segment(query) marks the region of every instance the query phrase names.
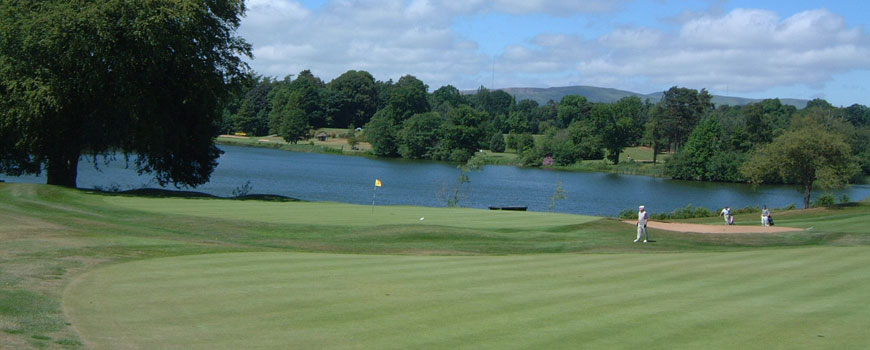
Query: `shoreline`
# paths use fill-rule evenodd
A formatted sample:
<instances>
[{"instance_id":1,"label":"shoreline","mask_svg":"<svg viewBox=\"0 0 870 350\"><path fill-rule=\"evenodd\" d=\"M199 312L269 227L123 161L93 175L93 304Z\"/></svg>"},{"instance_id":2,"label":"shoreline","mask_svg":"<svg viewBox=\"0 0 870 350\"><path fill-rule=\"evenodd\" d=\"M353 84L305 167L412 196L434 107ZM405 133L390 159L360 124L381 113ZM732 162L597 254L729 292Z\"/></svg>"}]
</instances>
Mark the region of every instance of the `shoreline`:
<instances>
[{"instance_id":1,"label":"shoreline","mask_svg":"<svg viewBox=\"0 0 870 350\"><path fill-rule=\"evenodd\" d=\"M617 165L605 164L606 160L588 160L568 166L557 166L523 167L517 159L518 155L511 153L493 153L484 151L484 165L493 165L512 166L520 168L534 168L568 172L588 172L646 176L657 178L668 178L664 173L662 160L657 164L652 164L651 161L644 160L632 161L634 160L622 161ZM404 158L384 158L375 156L369 152L371 146L363 147L358 150L347 150L343 147L335 148L336 142L325 143L318 141L301 142L296 144L287 143L282 140L278 141L274 135L258 137L254 137L230 135L219 135L215 140L215 144L246 147L269 148L292 152L298 152L357 156L375 159L406 159ZM416 161L443 162L459 166L463 163L425 159L412 159Z\"/></svg>"}]
</instances>

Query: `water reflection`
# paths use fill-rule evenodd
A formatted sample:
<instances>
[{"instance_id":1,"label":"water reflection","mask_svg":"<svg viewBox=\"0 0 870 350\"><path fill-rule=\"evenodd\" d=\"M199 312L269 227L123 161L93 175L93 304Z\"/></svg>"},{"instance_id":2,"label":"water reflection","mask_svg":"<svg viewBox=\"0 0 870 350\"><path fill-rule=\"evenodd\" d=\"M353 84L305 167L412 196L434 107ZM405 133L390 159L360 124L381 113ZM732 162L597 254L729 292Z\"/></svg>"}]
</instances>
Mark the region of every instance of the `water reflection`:
<instances>
[{"instance_id":1,"label":"water reflection","mask_svg":"<svg viewBox=\"0 0 870 350\"><path fill-rule=\"evenodd\" d=\"M435 162L372 159L360 157L290 152L271 149L230 146L219 146L225 151L210 181L195 190L221 196L230 196L235 189L250 181L253 193L278 194L306 200L371 204L375 178L381 179L384 185L376 190L377 204L393 205L445 206L448 192L455 188L459 172L455 165ZM555 211L595 215L616 215L622 210L644 204L651 212L670 211L690 204L709 208L757 206L783 207L802 203L802 194L792 186L753 186L746 184L730 184L682 181L642 176L529 169L510 166L488 166L470 174L470 181L461 191L460 206L479 208L491 206L526 206L535 211L547 211L559 181L568 197L555 203ZM151 176L139 176L133 168L127 168L121 156L119 160L103 166L101 158L97 160L101 170L94 170L92 159L83 158L79 168L78 186L84 188L118 188L122 190L146 187L157 187ZM846 192L853 201L870 197L870 186L860 185L832 192L838 197ZM44 177L9 177L2 174L1 179L11 182L31 182L44 183ZM814 197L821 195L824 191L814 191Z\"/></svg>"}]
</instances>

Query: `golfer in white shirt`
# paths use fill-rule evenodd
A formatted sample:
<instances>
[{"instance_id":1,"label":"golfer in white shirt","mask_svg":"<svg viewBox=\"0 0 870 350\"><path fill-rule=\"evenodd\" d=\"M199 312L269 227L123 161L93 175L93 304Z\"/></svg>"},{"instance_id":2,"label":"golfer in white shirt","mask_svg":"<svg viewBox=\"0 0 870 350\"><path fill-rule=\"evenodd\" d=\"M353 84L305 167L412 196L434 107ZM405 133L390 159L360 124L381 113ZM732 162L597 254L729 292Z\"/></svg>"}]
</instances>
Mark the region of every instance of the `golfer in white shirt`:
<instances>
[{"instance_id":1,"label":"golfer in white shirt","mask_svg":"<svg viewBox=\"0 0 870 350\"><path fill-rule=\"evenodd\" d=\"M643 204L639 208L637 224L637 238L633 242L639 242L642 236L645 236L644 243L646 243L649 238L646 226L648 219L648 215Z\"/></svg>"}]
</instances>

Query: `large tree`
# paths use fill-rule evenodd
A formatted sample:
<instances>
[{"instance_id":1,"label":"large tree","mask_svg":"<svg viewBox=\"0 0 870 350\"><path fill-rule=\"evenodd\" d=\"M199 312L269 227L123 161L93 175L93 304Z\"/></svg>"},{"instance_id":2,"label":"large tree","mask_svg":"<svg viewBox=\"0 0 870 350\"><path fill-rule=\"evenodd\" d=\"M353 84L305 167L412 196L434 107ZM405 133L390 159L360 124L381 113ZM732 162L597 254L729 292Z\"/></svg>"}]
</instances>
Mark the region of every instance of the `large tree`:
<instances>
[{"instance_id":1,"label":"large tree","mask_svg":"<svg viewBox=\"0 0 870 350\"><path fill-rule=\"evenodd\" d=\"M562 98L558 105L558 111L557 120L560 126L564 128L568 127L573 122L587 119L592 108L592 104L583 96L577 95L567 95Z\"/></svg>"},{"instance_id":2,"label":"large tree","mask_svg":"<svg viewBox=\"0 0 870 350\"><path fill-rule=\"evenodd\" d=\"M366 124L371 118L377 110L377 105L378 93L374 78L369 72L350 70L341 75L333 80L328 84L328 88L335 94L333 109L334 107L332 122L333 126L339 128L346 128L351 125L360 127Z\"/></svg>"},{"instance_id":3,"label":"large tree","mask_svg":"<svg viewBox=\"0 0 870 350\"><path fill-rule=\"evenodd\" d=\"M446 160L464 162L471 158L481 147L485 134L481 125L486 121L487 113L483 111L478 111L467 105L463 105L459 107L451 110L448 114L441 128L440 158Z\"/></svg>"},{"instance_id":4,"label":"large tree","mask_svg":"<svg viewBox=\"0 0 870 350\"><path fill-rule=\"evenodd\" d=\"M646 108L637 96L623 98L613 104L597 104L592 108L590 120L595 131L600 137L601 144L608 152L607 157L614 165L619 163L619 155L624 148L637 142L643 134Z\"/></svg>"},{"instance_id":5,"label":"large tree","mask_svg":"<svg viewBox=\"0 0 870 350\"><path fill-rule=\"evenodd\" d=\"M260 80L256 86L245 94L233 123L234 131L243 132L256 136L267 135L269 132L269 117L272 107L268 97L276 84L269 78L267 77Z\"/></svg>"},{"instance_id":6,"label":"large tree","mask_svg":"<svg viewBox=\"0 0 870 350\"><path fill-rule=\"evenodd\" d=\"M115 0L93 1L75 0L27 1L0 0L0 140L4 140L0 152L0 170L9 174L38 173L46 169L47 183L75 187L78 162L82 155L109 154L118 151L135 156L135 166L140 173L153 173L160 184L172 183L178 186L196 186L207 181L221 152L214 143L222 107L231 86L243 77L247 68L238 55L250 55L251 46L235 34L245 9L243 0L159 0L149 1Z\"/></svg>"},{"instance_id":7,"label":"large tree","mask_svg":"<svg viewBox=\"0 0 870 350\"><path fill-rule=\"evenodd\" d=\"M428 112L426 113L416 114L404 122L397 135L398 149L399 154L403 157L413 159L430 158L433 149L437 144L439 140L439 134L443 121L441 115L436 112Z\"/></svg>"},{"instance_id":8,"label":"large tree","mask_svg":"<svg viewBox=\"0 0 870 350\"><path fill-rule=\"evenodd\" d=\"M399 148L398 139L398 135L401 125L396 122L397 118L391 107L380 109L365 126L364 136L366 141L371 144L373 153L377 156L382 157L394 157L398 155Z\"/></svg>"},{"instance_id":9,"label":"large tree","mask_svg":"<svg viewBox=\"0 0 870 350\"><path fill-rule=\"evenodd\" d=\"M455 108L462 104L467 104L466 99L457 88L451 85L447 85L439 88L432 93L429 98L431 107L433 111L437 111L440 113L446 114L451 108Z\"/></svg>"},{"instance_id":10,"label":"large tree","mask_svg":"<svg viewBox=\"0 0 870 350\"><path fill-rule=\"evenodd\" d=\"M514 104L514 98L507 92L500 90L489 90L481 85L472 99L477 109L487 112L490 117L495 117L508 114Z\"/></svg>"},{"instance_id":11,"label":"large tree","mask_svg":"<svg viewBox=\"0 0 870 350\"><path fill-rule=\"evenodd\" d=\"M397 125L406 120L415 114L428 112L430 108L428 101L428 86L412 75L407 75L400 78L398 82L391 87L387 107L391 108Z\"/></svg>"},{"instance_id":12,"label":"large tree","mask_svg":"<svg viewBox=\"0 0 870 350\"><path fill-rule=\"evenodd\" d=\"M713 109L712 96L704 88L699 92L693 89L681 88L674 86L665 92L659 104L657 127L660 127L667 136L668 140L674 145L673 149L677 150L684 142L705 113Z\"/></svg>"},{"instance_id":13,"label":"large tree","mask_svg":"<svg viewBox=\"0 0 870 350\"><path fill-rule=\"evenodd\" d=\"M846 141L844 136L824 129L821 125L808 125L799 129L786 132L776 138L772 142L757 149L741 168L742 173L754 183L773 182L781 182L797 184L804 193L804 208L810 207L811 192L814 187L832 188L844 185L858 170L851 148Z\"/></svg>"}]
</instances>

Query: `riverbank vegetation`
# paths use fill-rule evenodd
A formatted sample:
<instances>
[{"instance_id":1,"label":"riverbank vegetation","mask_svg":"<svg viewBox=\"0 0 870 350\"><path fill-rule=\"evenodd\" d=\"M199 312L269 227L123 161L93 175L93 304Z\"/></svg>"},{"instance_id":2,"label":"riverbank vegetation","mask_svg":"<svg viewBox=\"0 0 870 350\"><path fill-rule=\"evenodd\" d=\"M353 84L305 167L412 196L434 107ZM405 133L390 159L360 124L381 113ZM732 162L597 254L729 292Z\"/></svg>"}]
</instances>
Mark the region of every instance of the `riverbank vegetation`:
<instances>
[{"instance_id":1,"label":"riverbank vegetation","mask_svg":"<svg viewBox=\"0 0 870 350\"><path fill-rule=\"evenodd\" d=\"M365 143L377 157L396 157L464 162L482 151L490 155L486 163L663 176L686 180L796 184L805 194L805 207L810 206L812 189L837 187L848 183L863 182L870 176L870 108L858 104L843 108L835 107L820 99L810 101L804 110L770 99L743 106L714 105L708 91L672 87L655 103L630 96L611 103L591 103L584 96L572 95L541 105L532 100L517 101L504 91L481 88L473 94L464 94L452 86L443 86L430 93L426 84L409 74L396 81L377 81L365 71L350 71L326 84L307 70L294 79L288 77L281 81L255 76L250 80L248 93L238 96L237 108L225 110L223 131L252 133L256 135L277 134L290 143L314 137L312 130L328 127L351 131L348 147ZM794 139L800 133L825 135L814 139L825 142L806 144ZM291 133L281 126L299 120L307 126ZM632 157L626 150L649 149L649 153ZM795 145L805 153L788 150L788 145Z\"/></svg>"},{"instance_id":2,"label":"riverbank vegetation","mask_svg":"<svg viewBox=\"0 0 870 350\"><path fill-rule=\"evenodd\" d=\"M613 322L593 315L664 315L655 322L682 322L672 308L698 298L704 316L678 327L682 330L705 330L703 338L668 338L668 344L758 344L765 341L750 332L747 338L728 331L726 338L709 337L709 325L726 321L733 326L761 318L765 334L798 331L839 344L866 343L866 303L858 303L869 286L860 283L870 241L865 218L870 212L870 203L778 213L777 224L812 230L778 234L698 234L651 230L656 244L633 244L633 226L614 219L538 212L509 212L459 208L377 207L332 203L219 199L161 192L126 195L93 192L46 185L2 183L0 189L0 341L6 347L17 349L60 349L189 346L206 344L210 348L268 347L289 331L296 336L282 340L284 346L319 344L325 349L352 335L342 320L352 319L372 327L359 347L382 348L399 335L384 330L399 329L416 335L402 341L410 347L440 347L441 341L424 346L413 342L458 331L447 326L465 314L436 300L469 302L480 307L473 322L462 324L475 334L459 342L467 346L498 344L502 332L517 330L500 319L545 320L578 336L593 332L595 341L603 341L597 325ZM801 295L815 296L823 291L825 312L794 326L778 307L752 316L724 313L718 307L761 305L788 297L789 306L803 303ZM535 337L550 348L573 348L577 343L561 335ZM593 305L571 304L570 308L605 307L599 311L562 313L565 300L591 300ZM285 310L301 317L317 317L317 321L292 326L275 320L297 320L291 315L274 316L273 310ZM408 315L427 317L432 326L404 330ZM633 290L644 287L657 302L633 303ZM256 323L259 330L222 328L243 319ZM391 305L371 314L372 307L347 302L355 300L380 303L382 299ZM540 306L542 284L559 298ZM99 284L95 279L120 275L130 283ZM326 298L295 307L287 307L306 295ZM850 327L817 328L848 317ZM164 337L153 336L153 327L173 325ZM162 292L176 289L175 282L188 286L168 299ZM756 212L738 216L738 223L755 222ZM530 286L504 289L518 281L529 281ZM332 285L327 275L354 285ZM152 319L153 313L170 312L168 318ZM281 260L277 266L259 263L273 258ZM238 283L244 274L258 283ZM632 341L621 333L610 341ZM418 294L411 285L431 286ZM171 304L170 300L189 300L186 306ZM188 299L185 294L218 292ZM243 275L215 268L239 268ZM327 267L325 275L306 275ZM279 289L280 296L259 293ZM822 287L842 284L836 292ZM127 286L136 292L114 293ZM205 265L188 264L215 258ZM244 295L244 300L220 299ZM280 270L293 273L276 278ZM142 322L127 323L134 316ZM293 332L312 330L304 336ZM146 267L168 264L155 270Z\"/></svg>"}]
</instances>

